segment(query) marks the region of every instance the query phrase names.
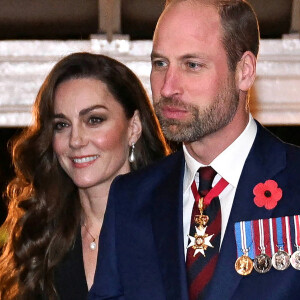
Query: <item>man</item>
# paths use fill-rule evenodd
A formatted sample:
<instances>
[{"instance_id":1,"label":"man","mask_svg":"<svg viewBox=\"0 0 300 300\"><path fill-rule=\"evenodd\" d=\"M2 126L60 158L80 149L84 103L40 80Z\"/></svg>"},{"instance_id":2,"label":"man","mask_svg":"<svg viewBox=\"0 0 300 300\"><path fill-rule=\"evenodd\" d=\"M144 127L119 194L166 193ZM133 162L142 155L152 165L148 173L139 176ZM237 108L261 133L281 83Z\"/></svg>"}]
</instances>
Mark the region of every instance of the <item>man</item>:
<instances>
[{"instance_id":1,"label":"man","mask_svg":"<svg viewBox=\"0 0 300 300\"><path fill-rule=\"evenodd\" d=\"M174 0L168 2L157 24L153 42L151 82L154 105L165 135L170 140L183 143L183 149L144 171L119 177L112 185L100 242L98 263L94 284L90 293L90 299L113 299L146 300L243 299L298 299L300 294L300 272L291 266L285 265L283 272L275 268L260 268L258 261L265 259L266 265L271 267L271 256L291 254L299 249L292 244L297 243L298 218L292 216L300 213L300 176L300 150L294 146L285 144L273 136L251 117L248 111L248 91L254 83L259 40L259 33L256 17L250 6L242 0ZM209 186L202 188L203 183L210 181Z\"/></svg>"}]
</instances>

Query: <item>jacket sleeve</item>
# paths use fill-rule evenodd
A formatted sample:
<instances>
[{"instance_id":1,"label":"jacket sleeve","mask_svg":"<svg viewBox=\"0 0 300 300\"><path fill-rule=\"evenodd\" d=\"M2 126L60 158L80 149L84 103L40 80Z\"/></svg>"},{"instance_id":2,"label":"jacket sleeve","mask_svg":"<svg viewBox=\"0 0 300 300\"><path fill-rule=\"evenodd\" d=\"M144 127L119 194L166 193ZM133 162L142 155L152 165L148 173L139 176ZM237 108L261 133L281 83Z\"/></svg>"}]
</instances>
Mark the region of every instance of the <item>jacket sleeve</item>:
<instances>
[{"instance_id":1,"label":"jacket sleeve","mask_svg":"<svg viewBox=\"0 0 300 300\"><path fill-rule=\"evenodd\" d=\"M113 300L123 300L125 299L119 273L117 261L116 244L115 211L115 203L114 190L117 189L113 183L111 187L104 219L101 231L99 242L97 265L93 285L90 290L88 298L90 300L110 299Z\"/></svg>"}]
</instances>

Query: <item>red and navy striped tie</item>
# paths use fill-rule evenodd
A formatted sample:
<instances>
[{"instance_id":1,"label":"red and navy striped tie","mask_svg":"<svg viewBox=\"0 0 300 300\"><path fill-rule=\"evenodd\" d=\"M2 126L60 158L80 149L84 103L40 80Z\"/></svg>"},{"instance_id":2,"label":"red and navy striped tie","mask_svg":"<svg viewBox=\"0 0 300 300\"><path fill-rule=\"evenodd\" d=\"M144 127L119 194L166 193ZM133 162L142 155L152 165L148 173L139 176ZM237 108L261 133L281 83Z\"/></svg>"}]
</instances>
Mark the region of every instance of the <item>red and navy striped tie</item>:
<instances>
[{"instance_id":1,"label":"red and navy striped tie","mask_svg":"<svg viewBox=\"0 0 300 300\"><path fill-rule=\"evenodd\" d=\"M209 220L207 225L206 232L209 235L213 235L210 241L214 248L208 247L205 251L205 257L200 253L194 256L194 250L191 246L187 250L186 262L188 283L189 285L189 300L197 300L204 299L203 297L206 289L214 273L215 267L217 263L220 245L221 227L221 213L219 197L214 197L208 207L204 209L204 213L202 214L209 216ZM212 182L216 174L215 170L210 167L203 167L198 170L199 174L199 185L198 192L201 197L205 197L212 188ZM199 214L198 205L195 200L191 218L190 236L195 236L195 226L197 226L194 220L194 217Z\"/></svg>"}]
</instances>

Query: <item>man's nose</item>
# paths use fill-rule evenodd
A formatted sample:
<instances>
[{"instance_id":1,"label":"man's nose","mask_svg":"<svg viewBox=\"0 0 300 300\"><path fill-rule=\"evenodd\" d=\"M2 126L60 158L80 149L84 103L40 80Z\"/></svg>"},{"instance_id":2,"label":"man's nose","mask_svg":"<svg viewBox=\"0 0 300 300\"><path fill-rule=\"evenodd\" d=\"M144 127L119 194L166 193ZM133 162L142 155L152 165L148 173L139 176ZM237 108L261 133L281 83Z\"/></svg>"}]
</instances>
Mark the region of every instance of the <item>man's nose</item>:
<instances>
[{"instance_id":1,"label":"man's nose","mask_svg":"<svg viewBox=\"0 0 300 300\"><path fill-rule=\"evenodd\" d=\"M182 83L180 79L180 75L177 69L172 67L169 67L165 74L164 79L164 81L161 90L161 95L166 98L171 98L171 97L179 94L182 93Z\"/></svg>"}]
</instances>

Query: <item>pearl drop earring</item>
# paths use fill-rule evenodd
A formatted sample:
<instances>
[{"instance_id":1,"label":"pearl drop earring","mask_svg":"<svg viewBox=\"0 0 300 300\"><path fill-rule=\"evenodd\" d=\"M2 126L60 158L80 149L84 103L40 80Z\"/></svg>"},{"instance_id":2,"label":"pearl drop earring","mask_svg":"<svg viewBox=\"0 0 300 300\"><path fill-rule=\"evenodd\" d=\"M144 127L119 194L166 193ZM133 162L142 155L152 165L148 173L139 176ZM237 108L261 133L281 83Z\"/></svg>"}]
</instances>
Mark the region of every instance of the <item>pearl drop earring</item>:
<instances>
[{"instance_id":1,"label":"pearl drop earring","mask_svg":"<svg viewBox=\"0 0 300 300\"><path fill-rule=\"evenodd\" d=\"M134 151L135 147L135 143L132 143L130 152L129 161L131 163L133 163L135 160L135 156Z\"/></svg>"}]
</instances>

